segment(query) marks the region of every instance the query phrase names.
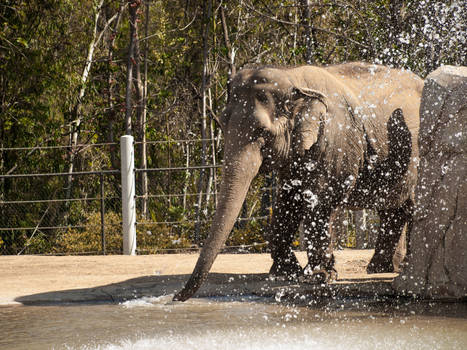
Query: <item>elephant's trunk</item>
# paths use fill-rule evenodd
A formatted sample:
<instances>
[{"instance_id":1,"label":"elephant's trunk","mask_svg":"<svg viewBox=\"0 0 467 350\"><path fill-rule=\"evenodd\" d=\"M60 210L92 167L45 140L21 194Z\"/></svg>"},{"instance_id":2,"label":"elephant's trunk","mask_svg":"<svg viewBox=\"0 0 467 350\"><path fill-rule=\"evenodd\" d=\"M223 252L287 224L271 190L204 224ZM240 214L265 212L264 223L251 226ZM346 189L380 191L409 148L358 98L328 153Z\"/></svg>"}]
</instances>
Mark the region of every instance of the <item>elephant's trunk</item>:
<instances>
[{"instance_id":1,"label":"elephant's trunk","mask_svg":"<svg viewBox=\"0 0 467 350\"><path fill-rule=\"evenodd\" d=\"M211 228L191 277L183 289L175 295L174 300L184 301L190 298L199 288L207 276L217 255L225 243L239 213L247 193L252 180L258 172L262 161L261 154L258 146L254 144L249 144L239 152L226 152L225 157L225 162L221 187L216 211Z\"/></svg>"}]
</instances>

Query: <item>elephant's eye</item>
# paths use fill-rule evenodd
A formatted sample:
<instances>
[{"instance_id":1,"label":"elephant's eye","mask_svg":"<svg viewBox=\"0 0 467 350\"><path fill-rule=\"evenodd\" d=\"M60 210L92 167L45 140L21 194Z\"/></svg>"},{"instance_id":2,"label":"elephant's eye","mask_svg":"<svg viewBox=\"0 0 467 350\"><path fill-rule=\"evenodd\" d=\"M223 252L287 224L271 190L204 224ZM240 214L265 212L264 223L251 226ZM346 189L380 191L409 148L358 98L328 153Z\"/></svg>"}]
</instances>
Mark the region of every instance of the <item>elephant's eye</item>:
<instances>
[{"instance_id":1,"label":"elephant's eye","mask_svg":"<svg viewBox=\"0 0 467 350\"><path fill-rule=\"evenodd\" d=\"M259 128L255 128L252 133L253 138L256 139L260 138L264 136L264 128L262 127L257 127Z\"/></svg>"},{"instance_id":2,"label":"elephant's eye","mask_svg":"<svg viewBox=\"0 0 467 350\"><path fill-rule=\"evenodd\" d=\"M256 98L259 102L263 104L267 104L269 101L268 97L265 92L261 91L256 94Z\"/></svg>"}]
</instances>

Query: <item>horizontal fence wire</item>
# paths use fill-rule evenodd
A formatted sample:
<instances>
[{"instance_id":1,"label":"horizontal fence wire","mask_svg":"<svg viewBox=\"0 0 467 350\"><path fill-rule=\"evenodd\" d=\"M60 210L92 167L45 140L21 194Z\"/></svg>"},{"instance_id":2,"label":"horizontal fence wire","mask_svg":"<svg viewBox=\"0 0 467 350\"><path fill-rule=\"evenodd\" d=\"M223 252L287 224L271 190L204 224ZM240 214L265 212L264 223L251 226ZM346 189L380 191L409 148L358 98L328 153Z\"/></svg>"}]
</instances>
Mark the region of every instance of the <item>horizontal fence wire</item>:
<instances>
[{"instance_id":1,"label":"horizontal fence wire","mask_svg":"<svg viewBox=\"0 0 467 350\"><path fill-rule=\"evenodd\" d=\"M77 172L48 173L26 174L16 174L0 175L0 179L5 178L25 178L42 177L65 176L76 176L89 175L112 174L119 174L122 172L119 170L102 170L98 171L87 171ZM174 171L185 171L196 170L211 169L222 168L222 165L203 165L201 166L175 167L150 168L146 169L135 169L136 173L146 172L147 173L155 172Z\"/></svg>"},{"instance_id":2,"label":"horizontal fence wire","mask_svg":"<svg viewBox=\"0 0 467 350\"><path fill-rule=\"evenodd\" d=\"M202 165L200 166L177 167L163 167L159 168L139 169L135 169L135 172L139 173L142 172L151 173L151 172L172 171L183 171L196 170L211 169L222 168L222 165Z\"/></svg>"},{"instance_id":3,"label":"horizontal fence wire","mask_svg":"<svg viewBox=\"0 0 467 350\"><path fill-rule=\"evenodd\" d=\"M88 171L74 172L48 173L26 174L16 174L0 175L0 179L13 178L26 178L43 177L66 176L79 176L107 174L120 174L120 170L102 170L98 171Z\"/></svg>"},{"instance_id":4,"label":"horizontal fence wire","mask_svg":"<svg viewBox=\"0 0 467 350\"><path fill-rule=\"evenodd\" d=\"M153 144L161 144L176 143L174 144L181 143L188 143L207 142L217 141L220 140L216 138L214 139L192 139L172 140L165 140L151 141L147 141L143 142L139 141L134 142L135 145L146 144L150 145ZM222 140L222 139L223 138L219 139Z\"/></svg>"},{"instance_id":5,"label":"horizontal fence wire","mask_svg":"<svg viewBox=\"0 0 467 350\"><path fill-rule=\"evenodd\" d=\"M212 219L205 219L203 220L192 220L176 221L172 221L150 222L138 222L135 224L144 226L155 225L181 225L191 223L209 223L213 221ZM235 222L245 222L257 220L264 220L269 219L269 216L262 216L260 217L237 218Z\"/></svg>"},{"instance_id":6,"label":"horizontal fence wire","mask_svg":"<svg viewBox=\"0 0 467 350\"><path fill-rule=\"evenodd\" d=\"M38 236L60 235L82 237L91 237L90 235L102 235L102 251L97 247L88 247L84 250L80 249L65 252L68 254L82 254L105 253L105 239L110 244L107 251L121 253L120 248L115 249L115 237L121 237L121 186L119 178L121 171L117 169L104 169L92 171L59 172L28 174L0 174L1 186L15 186L20 192L0 193L0 234L0 249L2 244L1 239L23 234L27 241L23 247L18 248L19 253L35 254L36 251L30 249ZM208 226L212 222L218 194L216 174L215 170L223 167L222 161L218 164L211 164L173 167L137 168L134 171L139 182L139 174L146 173L151 186L145 194L136 192L137 206L137 232L146 244L138 245L137 252L162 252L197 251ZM244 245L242 235L261 230L271 221L271 210L277 190L273 177L262 180L252 192L256 197L250 200L249 207L244 207L236 221L235 229L240 233L236 241L232 240L225 249L254 249L265 246L264 242L246 241ZM178 241L182 236L191 240L191 246L185 242L183 246L150 246L151 239L165 236L166 241ZM208 142L220 140L216 139L194 139L147 141L146 145L193 143L198 142ZM7 151L18 151L65 149L69 151L71 146L22 147L0 148L0 152ZM200 176L212 176L213 184L201 190L196 186ZM86 145L77 145L73 148L116 146L120 144L115 142ZM174 174L174 177L156 175L170 172L187 172L185 177ZM68 184L72 184L74 191L68 196ZM60 249L53 249L53 255L61 254ZM23 196L21 190L23 186L29 189ZM87 176L97 176L96 180L86 179ZM149 212L143 212L143 204L147 206ZM210 174L202 173L201 170L211 170ZM141 191L137 181L136 190ZM68 180L53 180L54 177ZM144 237L146 230L151 233ZM58 189L58 198L54 198ZM179 190L184 186L184 193Z\"/></svg>"},{"instance_id":7,"label":"horizontal fence wire","mask_svg":"<svg viewBox=\"0 0 467 350\"><path fill-rule=\"evenodd\" d=\"M230 251L234 250L235 251L239 251L246 250L252 248L264 247L265 246L269 244L266 242L256 242L256 243L240 245L228 245L230 246L225 245L221 248L221 252ZM156 250L159 252L164 252L168 253L179 252L187 251L198 252L203 248L201 247L196 246L192 247L187 247L182 249L180 248L160 248ZM136 248L137 252L144 252L149 250L141 249Z\"/></svg>"},{"instance_id":8,"label":"horizontal fence wire","mask_svg":"<svg viewBox=\"0 0 467 350\"><path fill-rule=\"evenodd\" d=\"M184 194L166 194L150 195L152 194L146 195L136 195L135 198L139 199L146 198L150 199L151 198L170 198L174 197L175 198L195 196L199 196L201 194L199 193L188 193ZM276 191L278 187L263 187L258 190L261 192L272 191ZM201 195L206 196L210 196L214 195L215 196L219 194L219 192L211 192L207 193L202 191Z\"/></svg>"},{"instance_id":9,"label":"horizontal fence wire","mask_svg":"<svg viewBox=\"0 0 467 350\"><path fill-rule=\"evenodd\" d=\"M84 198L80 198L60 199L36 200L24 200L8 201L4 201L0 200L0 204L31 204L38 203L36 204L43 203L53 203L74 202L79 202L88 201L101 200L101 198L99 197L88 197ZM114 199L116 200L120 200L120 197L106 197L103 199L110 200Z\"/></svg>"},{"instance_id":10,"label":"horizontal fence wire","mask_svg":"<svg viewBox=\"0 0 467 350\"><path fill-rule=\"evenodd\" d=\"M173 225L175 226L192 223L209 223L213 221L212 219L207 219L203 220L195 220L173 221L152 221L136 222L136 225L146 226L155 225ZM71 225L69 226L54 226L46 227L48 226L30 227L24 227L4 228L0 228L0 231L17 230L34 230L38 229L49 230L65 229L80 228L86 228L86 225ZM245 222L257 220L265 220L269 219L269 216L263 216L259 217L237 218L235 222Z\"/></svg>"},{"instance_id":11,"label":"horizontal fence wire","mask_svg":"<svg viewBox=\"0 0 467 350\"><path fill-rule=\"evenodd\" d=\"M267 242L257 242L257 243L238 245L227 246L225 245L221 248L221 252L230 251L234 250L238 252L252 248L263 247L267 245ZM191 246L193 247L175 248L158 248L156 252L165 253L191 252L198 252L203 248L198 246ZM42 254L32 254L38 256L52 256L75 255L96 255L102 253L96 250L94 251L80 251L65 253L59 253L61 252L51 254L46 253ZM145 249L137 248L136 251L138 253L145 253L152 252L148 249ZM114 254L121 254L121 251L111 250L107 253Z\"/></svg>"},{"instance_id":12,"label":"horizontal fence wire","mask_svg":"<svg viewBox=\"0 0 467 350\"><path fill-rule=\"evenodd\" d=\"M187 197L198 196L201 194L199 193L188 193L184 194L168 194L148 195L136 195L135 198L140 199L145 198L149 199L154 198L174 198ZM210 195L208 196L216 195L219 193L217 192L211 192L207 193L203 192L202 195L205 196Z\"/></svg>"},{"instance_id":13,"label":"horizontal fence wire","mask_svg":"<svg viewBox=\"0 0 467 350\"><path fill-rule=\"evenodd\" d=\"M88 197L84 198L75 198L32 200L0 200L0 205L38 204L57 203L88 202L104 200L114 200L121 201L120 197ZM101 170L99 171L85 171L69 173L48 173L26 174L18 174L0 175L0 178L24 178L47 177L82 176L93 175L113 175L120 174L120 170ZM30 226L22 227L0 227L0 231L29 231L38 229L43 230L78 229L84 229L87 225L65 225L61 226L55 225L50 226L42 226L34 227ZM166 168L134 169L138 173L144 172L148 173L170 171L183 171L220 168L222 165L205 165L203 166L179 167ZM209 192L178 194L159 194L137 195L134 197L139 199L144 198L149 199L154 198L158 199L200 196L215 196L219 193L217 192ZM177 226L189 224L200 224L212 222L212 219L204 219L200 220L190 219L180 221L151 221L137 222L137 225L145 226L154 225L170 225ZM260 217L238 218L235 222L244 222L256 220L264 220L268 218L266 215ZM276 189L271 187L260 188L260 191L270 191Z\"/></svg>"},{"instance_id":14,"label":"horizontal fence wire","mask_svg":"<svg viewBox=\"0 0 467 350\"><path fill-rule=\"evenodd\" d=\"M121 145L117 142L111 142L107 143L80 144L72 145L74 146L68 145L46 146L15 147L0 147L0 152L13 151L21 151L40 150L63 149L83 149L92 147L113 146L117 146ZM158 144L167 144L188 143L207 142L216 141L220 140L216 138L214 139L187 139L171 140L167 140L145 141L146 142L138 141L134 142L135 145L145 144L149 145Z\"/></svg>"},{"instance_id":15,"label":"horizontal fence wire","mask_svg":"<svg viewBox=\"0 0 467 350\"><path fill-rule=\"evenodd\" d=\"M69 226L46 226L30 227L26 227L6 228L1 228L0 226L0 231L19 231L23 230L27 231L36 230L53 230L74 229L82 229L86 228L86 225L71 225Z\"/></svg>"},{"instance_id":16,"label":"horizontal fence wire","mask_svg":"<svg viewBox=\"0 0 467 350\"><path fill-rule=\"evenodd\" d=\"M114 142L112 143L105 143L83 144L78 144L73 146L69 145L46 146L42 146L20 147L0 147L0 152L5 151L19 151L38 150L61 149L67 149L76 148L80 149L92 147L113 146L118 146L119 144Z\"/></svg>"}]
</instances>

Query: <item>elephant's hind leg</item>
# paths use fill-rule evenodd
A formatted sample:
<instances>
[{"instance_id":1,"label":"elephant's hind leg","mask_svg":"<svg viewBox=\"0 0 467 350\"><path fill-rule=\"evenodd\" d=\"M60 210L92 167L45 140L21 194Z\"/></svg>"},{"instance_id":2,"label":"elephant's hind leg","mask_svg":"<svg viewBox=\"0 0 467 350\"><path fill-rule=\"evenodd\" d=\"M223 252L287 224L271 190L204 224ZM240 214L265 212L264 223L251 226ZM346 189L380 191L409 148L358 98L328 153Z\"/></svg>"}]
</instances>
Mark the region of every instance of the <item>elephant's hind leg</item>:
<instances>
[{"instance_id":1,"label":"elephant's hind leg","mask_svg":"<svg viewBox=\"0 0 467 350\"><path fill-rule=\"evenodd\" d=\"M375 252L370 262L367 267L367 271L369 274L376 273L381 273L394 272L393 258L397 244L399 240L405 224L411 220L413 208L412 207L410 199L400 208L381 211L378 212L380 219L380 228L375 247Z\"/></svg>"},{"instance_id":2,"label":"elephant's hind leg","mask_svg":"<svg viewBox=\"0 0 467 350\"><path fill-rule=\"evenodd\" d=\"M270 270L270 274L274 276L284 276L290 278L297 278L301 273L301 267L292 249L292 243L300 223L302 207L300 192L298 187L286 182L281 189L274 207L272 220L268 232L267 237L273 261L273 264Z\"/></svg>"}]
</instances>

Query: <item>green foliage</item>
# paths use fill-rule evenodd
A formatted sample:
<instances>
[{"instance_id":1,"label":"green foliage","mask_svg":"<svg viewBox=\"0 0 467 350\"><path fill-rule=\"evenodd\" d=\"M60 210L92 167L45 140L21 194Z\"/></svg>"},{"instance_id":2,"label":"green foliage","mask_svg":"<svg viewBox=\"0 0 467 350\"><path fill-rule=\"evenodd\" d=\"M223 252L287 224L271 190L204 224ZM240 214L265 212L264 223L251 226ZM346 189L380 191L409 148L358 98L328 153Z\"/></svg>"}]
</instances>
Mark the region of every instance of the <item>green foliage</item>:
<instances>
[{"instance_id":1,"label":"green foliage","mask_svg":"<svg viewBox=\"0 0 467 350\"><path fill-rule=\"evenodd\" d=\"M139 224L137 230L137 245L139 253L148 254L174 252L181 249L190 247L192 245L185 235L176 233L168 226L152 222L153 221L142 220ZM58 237L54 245L54 251L58 253L83 254L96 253L102 252L101 217L99 212L95 212L88 215L84 229L70 229ZM105 231L106 251L110 254L121 254L123 247L123 238L121 228L121 216L112 212L105 215ZM44 252L37 249L33 252Z\"/></svg>"},{"instance_id":2,"label":"green foliage","mask_svg":"<svg viewBox=\"0 0 467 350\"><path fill-rule=\"evenodd\" d=\"M354 225L350 224L348 225L347 226L347 231L346 229L347 234L344 238L343 246L349 248L355 248L356 246L357 241L356 236L356 230Z\"/></svg>"},{"instance_id":3,"label":"green foliage","mask_svg":"<svg viewBox=\"0 0 467 350\"><path fill-rule=\"evenodd\" d=\"M142 132L132 108L134 135L139 142L145 134L148 141L164 141L147 145L147 168L180 167L214 163L214 153L218 164L222 161L222 145L202 142L177 143L173 140L219 137L222 133L210 117L219 114L225 104L231 59L237 68L262 65L300 65L308 61L321 65L357 60L386 64L412 70L423 77L442 64L464 65L467 60L467 23L466 9L462 2L426 0L422 1L359 0L355 1L310 0L310 17L306 19L299 0L280 0L211 1L212 12L208 19L203 10L204 1L158 0L150 2L148 37L140 41L142 63L146 46L148 54L147 99L147 121ZM128 8L118 11L125 0L105 0L97 25L97 40L87 80L82 80L93 35L97 1L5 0L0 7L0 147L69 146L75 129L79 144L91 145L103 142L117 142L124 131L125 97L129 33ZM187 171L154 172L148 175L150 196L146 222L141 230L144 241L159 247L170 247L173 241L197 240L205 236L215 208L215 194L221 178L221 171ZM35 227L46 210L50 226L87 225L88 229L73 230L64 235L56 230L43 230L31 237L33 230L0 231L0 253L13 255L29 244L27 252L45 252L58 241L59 249L98 251L100 228L96 229L90 223L98 224L99 201L84 202L39 203L17 207L0 203L0 227ZM119 168L118 146L12 151L0 150L0 173L39 173L81 171ZM93 176L85 177L75 176L71 182L65 177L43 177L31 179L0 179L0 201L63 199L70 198L98 198L100 194L99 178ZM246 218L264 216L263 188L272 186L259 179L251 188L246 203ZM229 244L258 241L266 220L251 221L234 232ZM105 177L105 198L120 198L119 175ZM201 87L204 62L207 74L207 129L202 133L202 116L203 108ZM119 220L111 212L120 212L117 199L105 217L110 226L119 227ZM143 7L139 17L139 38L144 36L145 13ZM110 237L115 236L114 249L119 250L118 230L109 228ZM169 237L166 242L157 241L155 232L163 232ZM224 33L220 11L222 7L228 32ZM197 197L201 184L204 195L199 207ZM136 148L137 167L141 167L140 150ZM199 231L190 223L200 219ZM153 235L144 235L149 226ZM210 33L204 39L205 25ZM306 37L307 31L312 33L309 41ZM205 42L207 46L206 58L203 50ZM154 228L149 222L159 222ZM207 201L206 191L212 193Z\"/></svg>"},{"instance_id":4,"label":"green foliage","mask_svg":"<svg viewBox=\"0 0 467 350\"><path fill-rule=\"evenodd\" d=\"M244 225L240 225L240 227L234 229L230 235L226 243L226 247L235 247L235 251L260 252L264 252L267 247L264 237L264 231L265 223L257 220L251 220Z\"/></svg>"},{"instance_id":5,"label":"green foliage","mask_svg":"<svg viewBox=\"0 0 467 350\"><path fill-rule=\"evenodd\" d=\"M186 233L178 233L171 227L167 225L146 221L143 220L139 223L137 231L137 248L139 253L149 254L162 253L173 253L182 251L186 248L190 248L192 244L188 238Z\"/></svg>"},{"instance_id":6,"label":"green foliage","mask_svg":"<svg viewBox=\"0 0 467 350\"><path fill-rule=\"evenodd\" d=\"M99 212L91 212L88 216L86 220L84 229L69 229L64 233L58 236L56 240L55 249L56 253L73 253L77 254L96 253L102 252L101 217ZM121 231L121 216L115 213L107 213L105 216L105 230L106 250L110 253L114 253L121 254L123 247L123 237Z\"/></svg>"},{"instance_id":7,"label":"green foliage","mask_svg":"<svg viewBox=\"0 0 467 350\"><path fill-rule=\"evenodd\" d=\"M49 236L44 233L40 231L36 231L36 233L27 239L24 244L20 251L19 249L17 253L21 252L23 254L45 254L53 252L55 248L54 241L51 241Z\"/></svg>"}]
</instances>

